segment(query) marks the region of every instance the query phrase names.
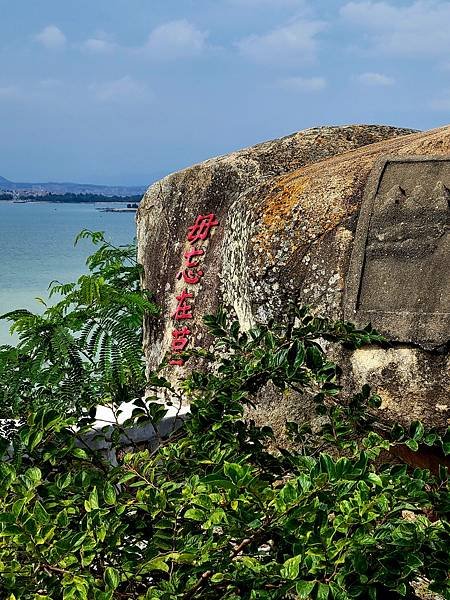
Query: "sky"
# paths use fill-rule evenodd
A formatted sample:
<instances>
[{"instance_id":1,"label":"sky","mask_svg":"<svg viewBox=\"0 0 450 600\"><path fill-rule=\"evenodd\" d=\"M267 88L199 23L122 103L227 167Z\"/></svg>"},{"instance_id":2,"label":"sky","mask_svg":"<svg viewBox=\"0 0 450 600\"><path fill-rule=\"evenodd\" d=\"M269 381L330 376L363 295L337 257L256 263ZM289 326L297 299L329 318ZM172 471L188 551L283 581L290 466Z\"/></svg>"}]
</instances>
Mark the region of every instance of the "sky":
<instances>
[{"instance_id":1,"label":"sky","mask_svg":"<svg viewBox=\"0 0 450 600\"><path fill-rule=\"evenodd\" d=\"M205 159L310 127L334 124L379 123L427 130L450 123L450 0L12 0L0 0L0 175L14 181L70 181L117 185L147 185L168 173Z\"/></svg>"}]
</instances>

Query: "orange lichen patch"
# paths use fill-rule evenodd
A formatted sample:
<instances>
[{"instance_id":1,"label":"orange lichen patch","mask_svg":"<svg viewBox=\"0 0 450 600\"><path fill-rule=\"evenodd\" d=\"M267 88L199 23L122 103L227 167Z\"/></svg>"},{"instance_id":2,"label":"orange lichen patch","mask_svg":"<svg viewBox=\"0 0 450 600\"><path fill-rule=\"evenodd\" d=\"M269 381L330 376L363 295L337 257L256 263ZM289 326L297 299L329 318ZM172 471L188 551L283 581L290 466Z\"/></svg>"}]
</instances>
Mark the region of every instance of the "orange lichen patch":
<instances>
[{"instance_id":1,"label":"orange lichen patch","mask_svg":"<svg viewBox=\"0 0 450 600\"><path fill-rule=\"evenodd\" d=\"M290 248L295 247L298 252L307 247L318 237L333 229L344 219L356 209L349 200L355 193L355 189L362 186L359 182L359 171L349 169L342 171L334 167L325 171L316 164L301 169L289 175L278 178L267 195L262 194L261 209L261 226L252 240L259 256L264 255L266 262L269 257L273 257L277 240L282 240L285 246L288 241ZM366 167L367 173L371 167Z\"/></svg>"},{"instance_id":2,"label":"orange lichen patch","mask_svg":"<svg viewBox=\"0 0 450 600\"><path fill-rule=\"evenodd\" d=\"M284 176L277 180L275 188L269 194L266 198L264 204L263 225L269 228L276 227L280 224L285 222L286 218L291 214L293 207L298 203L298 198L310 189L310 183L306 177L298 176L294 178Z\"/></svg>"},{"instance_id":3,"label":"orange lichen patch","mask_svg":"<svg viewBox=\"0 0 450 600\"><path fill-rule=\"evenodd\" d=\"M283 245L286 250L293 247L300 253L319 237L332 230L352 214L358 211L362 200L363 191L370 171L378 157L389 155L437 154L441 155L450 154L450 126L425 133L420 133L384 141L350 151L334 157L308 165L290 173L274 179L269 188L267 183L252 190L253 204L260 215L260 226L252 239L255 255L261 257L265 264L275 261L279 248Z\"/></svg>"}]
</instances>

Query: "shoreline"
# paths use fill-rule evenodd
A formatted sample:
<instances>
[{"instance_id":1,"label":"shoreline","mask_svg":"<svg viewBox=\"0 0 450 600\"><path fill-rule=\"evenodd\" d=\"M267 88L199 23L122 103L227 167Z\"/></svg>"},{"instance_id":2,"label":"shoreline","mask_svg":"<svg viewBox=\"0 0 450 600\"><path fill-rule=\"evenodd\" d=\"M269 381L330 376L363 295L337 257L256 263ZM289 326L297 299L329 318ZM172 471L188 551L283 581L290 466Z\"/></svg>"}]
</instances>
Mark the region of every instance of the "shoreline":
<instances>
[{"instance_id":1,"label":"shoreline","mask_svg":"<svg viewBox=\"0 0 450 600\"><path fill-rule=\"evenodd\" d=\"M94 201L74 201L66 202L62 201L40 200L34 200L30 201L26 200L4 200L0 199L0 203L9 204L57 204L61 205L74 204L88 204L92 205L111 204L125 204L130 203L125 200L121 201L116 200ZM128 209L131 210L137 210L135 209Z\"/></svg>"}]
</instances>

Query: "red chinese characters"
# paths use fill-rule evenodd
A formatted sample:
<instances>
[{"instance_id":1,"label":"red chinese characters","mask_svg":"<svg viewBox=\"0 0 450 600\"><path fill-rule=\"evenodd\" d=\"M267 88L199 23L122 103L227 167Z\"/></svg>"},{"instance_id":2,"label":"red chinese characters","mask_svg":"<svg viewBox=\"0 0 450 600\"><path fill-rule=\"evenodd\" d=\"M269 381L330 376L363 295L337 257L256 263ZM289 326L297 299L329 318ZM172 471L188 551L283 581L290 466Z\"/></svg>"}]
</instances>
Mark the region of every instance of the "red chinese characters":
<instances>
[{"instance_id":1,"label":"red chinese characters","mask_svg":"<svg viewBox=\"0 0 450 600\"><path fill-rule=\"evenodd\" d=\"M172 334L173 339L172 344L172 349L176 351L183 351L186 347L189 341L188 337L191 332L186 326L181 329L175 329Z\"/></svg>"},{"instance_id":2,"label":"red chinese characters","mask_svg":"<svg viewBox=\"0 0 450 600\"><path fill-rule=\"evenodd\" d=\"M176 297L178 303L175 311L172 317L176 320L192 319L193 317L191 311L192 307L188 304L186 300L190 298L193 298L193 294L189 294L185 289L180 295Z\"/></svg>"},{"instance_id":3,"label":"red chinese characters","mask_svg":"<svg viewBox=\"0 0 450 600\"><path fill-rule=\"evenodd\" d=\"M188 320L193 319L192 306L193 293L186 288L176 297L177 303L176 308L172 316L176 323L176 327L172 333L172 337L171 350L176 354L184 351L188 345L191 332L186 326L181 326L181 322ZM179 273L177 278L183 280L186 285L197 285L204 275L200 260L205 254L205 249L201 247L193 247L184 253L185 264L183 270ZM198 242L202 242L208 239L211 230L219 224L214 214L212 213L207 215L199 215L196 219L194 224L188 228L187 239L192 246ZM182 366L185 363L183 359L175 355L169 362L170 365Z\"/></svg>"},{"instance_id":4,"label":"red chinese characters","mask_svg":"<svg viewBox=\"0 0 450 600\"><path fill-rule=\"evenodd\" d=\"M210 214L205 216L200 215L198 216L194 225L188 228L188 232L187 239L192 243L202 240L206 240L212 228L218 225L218 222L215 218L215 214Z\"/></svg>"},{"instance_id":5,"label":"red chinese characters","mask_svg":"<svg viewBox=\"0 0 450 600\"><path fill-rule=\"evenodd\" d=\"M185 283L192 285L198 283L203 275L205 273L201 270L196 271L192 269L186 269L178 274L178 280L182 277Z\"/></svg>"},{"instance_id":6,"label":"red chinese characters","mask_svg":"<svg viewBox=\"0 0 450 600\"><path fill-rule=\"evenodd\" d=\"M204 250L202 249L192 249L184 254L184 258L186 259L186 264L185 266L189 268L195 268L199 266L199 263L196 261L192 261L192 257L195 256L203 256L204 254Z\"/></svg>"}]
</instances>

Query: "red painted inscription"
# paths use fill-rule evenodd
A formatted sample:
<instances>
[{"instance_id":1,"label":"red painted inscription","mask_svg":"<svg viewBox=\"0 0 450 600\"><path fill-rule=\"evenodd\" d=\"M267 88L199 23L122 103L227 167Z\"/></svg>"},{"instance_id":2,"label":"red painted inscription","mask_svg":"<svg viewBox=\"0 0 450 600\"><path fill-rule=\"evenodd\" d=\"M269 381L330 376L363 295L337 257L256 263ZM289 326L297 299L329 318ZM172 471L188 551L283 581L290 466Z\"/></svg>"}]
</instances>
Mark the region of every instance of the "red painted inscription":
<instances>
[{"instance_id":1,"label":"red painted inscription","mask_svg":"<svg viewBox=\"0 0 450 600\"><path fill-rule=\"evenodd\" d=\"M200 261L197 259L205 255L205 249L201 247L194 247L184 253L185 262L184 268L177 276L178 280L182 278L185 284L190 285L197 285L204 275L204 271L200 268ZM219 224L214 214L213 213L206 215L199 215L196 219L194 224L188 228L187 239L193 246L196 242L206 241L209 236L211 230ZM171 317L176 321L180 321L193 319L191 299L195 297L186 287L176 299L178 302L175 311ZM184 351L188 345L191 331L185 326L179 328L175 328L172 334L171 350L175 353ZM168 364L176 366L184 366L184 360L173 355Z\"/></svg>"},{"instance_id":2,"label":"red painted inscription","mask_svg":"<svg viewBox=\"0 0 450 600\"><path fill-rule=\"evenodd\" d=\"M179 301L178 302L176 309L172 316L176 320L192 319L193 317L191 310L193 308L185 301L189 298L193 298L193 294L188 293L187 290L183 290L183 292L175 298Z\"/></svg>"},{"instance_id":3,"label":"red painted inscription","mask_svg":"<svg viewBox=\"0 0 450 600\"><path fill-rule=\"evenodd\" d=\"M219 224L215 218L215 214L210 214L205 216L200 215L198 216L194 225L188 228L188 232L187 239L192 243L202 240L206 240L209 235L211 229Z\"/></svg>"}]
</instances>

